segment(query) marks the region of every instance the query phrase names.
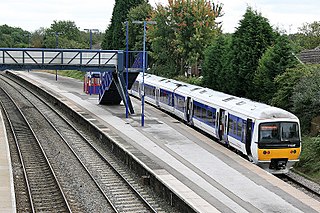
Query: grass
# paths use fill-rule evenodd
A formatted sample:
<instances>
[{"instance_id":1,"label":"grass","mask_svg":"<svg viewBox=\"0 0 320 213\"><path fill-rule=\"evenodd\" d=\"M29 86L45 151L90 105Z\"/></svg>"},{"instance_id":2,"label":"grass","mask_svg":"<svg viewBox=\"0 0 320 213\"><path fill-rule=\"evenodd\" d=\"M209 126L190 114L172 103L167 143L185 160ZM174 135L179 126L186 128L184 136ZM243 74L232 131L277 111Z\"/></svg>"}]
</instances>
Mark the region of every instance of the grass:
<instances>
[{"instance_id":1,"label":"grass","mask_svg":"<svg viewBox=\"0 0 320 213\"><path fill-rule=\"evenodd\" d=\"M81 80L85 79L84 78L85 72L76 70L58 70L58 75L65 76ZM45 72L54 74L57 72L54 70L45 70L42 72Z\"/></svg>"},{"instance_id":2,"label":"grass","mask_svg":"<svg viewBox=\"0 0 320 213\"><path fill-rule=\"evenodd\" d=\"M295 171L306 177L311 180L320 184L320 137L304 137L302 140L302 152L300 157L300 161L294 165L294 171Z\"/></svg>"}]
</instances>

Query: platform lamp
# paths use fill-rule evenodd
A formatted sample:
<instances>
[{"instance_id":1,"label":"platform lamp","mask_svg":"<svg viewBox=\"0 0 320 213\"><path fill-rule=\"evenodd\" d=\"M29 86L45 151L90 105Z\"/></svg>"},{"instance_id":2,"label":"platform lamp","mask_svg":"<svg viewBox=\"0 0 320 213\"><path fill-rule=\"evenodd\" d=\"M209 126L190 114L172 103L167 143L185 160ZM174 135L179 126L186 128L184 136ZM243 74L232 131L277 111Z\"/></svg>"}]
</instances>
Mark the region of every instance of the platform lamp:
<instances>
[{"instance_id":1,"label":"platform lamp","mask_svg":"<svg viewBox=\"0 0 320 213\"><path fill-rule=\"evenodd\" d=\"M63 34L60 32L54 32L56 40L56 49L58 49L59 45L59 35ZM58 77L57 73L57 69L56 72L56 82L57 80L57 75Z\"/></svg>"},{"instance_id":2,"label":"platform lamp","mask_svg":"<svg viewBox=\"0 0 320 213\"><path fill-rule=\"evenodd\" d=\"M141 126L144 126L144 114L145 90L144 80L146 65L146 25L149 24L156 24L156 22L154 21L132 21L132 23L137 24L143 24L143 70L142 87L141 104Z\"/></svg>"},{"instance_id":3,"label":"platform lamp","mask_svg":"<svg viewBox=\"0 0 320 213\"><path fill-rule=\"evenodd\" d=\"M129 55L129 43L128 45L129 41L128 35L129 27L129 23L130 22L126 21L124 23L126 27L126 118L128 118L129 111L128 108L128 71L129 61L128 63L129 57L128 59Z\"/></svg>"},{"instance_id":4,"label":"platform lamp","mask_svg":"<svg viewBox=\"0 0 320 213\"><path fill-rule=\"evenodd\" d=\"M31 34L29 31L28 33L23 36L28 36L28 48L30 48L30 46ZM30 72L30 69L26 70L29 72Z\"/></svg>"},{"instance_id":5,"label":"platform lamp","mask_svg":"<svg viewBox=\"0 0 320 213\"><path fill-rule=\"evenodd\" d=\"M92 32L99 32L99 30L97 29L83 29L86 31L90 33L90 49L92 49Z\"/></svg>"}]
</instances>

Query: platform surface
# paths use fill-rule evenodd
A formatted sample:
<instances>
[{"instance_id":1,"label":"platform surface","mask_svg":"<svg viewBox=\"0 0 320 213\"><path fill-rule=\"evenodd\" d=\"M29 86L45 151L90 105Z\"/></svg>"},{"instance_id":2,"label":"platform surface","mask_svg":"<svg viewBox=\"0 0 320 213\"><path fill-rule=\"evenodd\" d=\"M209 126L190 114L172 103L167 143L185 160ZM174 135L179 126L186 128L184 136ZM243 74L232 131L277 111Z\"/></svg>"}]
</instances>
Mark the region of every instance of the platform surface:
<instances>
[{"instance_id":1,"label":"platform surface","mask_svg":"<svg viewBox=\"0 0 320 213\"><path fill-rule=\"evenodd\" d=\"M15 199L12 173L10 156L9 149L5 127L4 125L2 112L0 109L0 212L16 212L15 207Z\"/></svg>"},{"instance_id":2,"label":"platform surface","mask_svg":"<svg viewBox=\"0 0 320 213\"><path fill-rule=\"evenodd\" d=\"M170 188L176 192L181 198L185 200L196 210L200 212L307 212L320 212L320 203L244 159L238 155L191 128L151 106L145 105L145 127L140 126L140 100L132 98L136 114L125 118L125 109L124 105L116 106L108 106L98 105L98 98L95 94L91 96L84 93L82 81L64 77L58 76L58 81L55 81L55 76L47 73L31 72L14 72L18 75L37 85L41 86L54 94L58 94L71 107L81 113L89 113L92 117L91 122L98 123L101 129L107 128L106 134L112 133L112 137L121 139L123 147L134 156Z\"/></svg>"}]
</instances>

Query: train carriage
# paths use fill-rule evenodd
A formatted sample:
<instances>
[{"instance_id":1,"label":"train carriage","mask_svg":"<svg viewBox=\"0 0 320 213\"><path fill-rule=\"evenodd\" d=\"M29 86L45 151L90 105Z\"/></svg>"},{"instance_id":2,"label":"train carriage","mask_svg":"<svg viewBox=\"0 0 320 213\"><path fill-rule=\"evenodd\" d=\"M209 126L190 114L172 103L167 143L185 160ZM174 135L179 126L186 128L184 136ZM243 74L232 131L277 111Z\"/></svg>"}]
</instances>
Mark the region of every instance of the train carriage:
<instances>
[{"instance_id":1,"label":"train carriage","mask_svg":"<svg viewBox=\"0 0 320 213\"><path fill-rule=\"evenodd\" d=\"M148 74L145 77L145 100L150 103L167 111L174 114L188 123L204 131L218 139L222 143L224 143L240 151L256 164L268 171L272 173L286 173L293 164L299 160L301 148L301 141L299 121L296 116L284 110L246 99L233 96L224 93L177 81ZM141 74L137 80L141 91ZM148 93L146 88L152 88Z\"/></svg>"}]
</instances>

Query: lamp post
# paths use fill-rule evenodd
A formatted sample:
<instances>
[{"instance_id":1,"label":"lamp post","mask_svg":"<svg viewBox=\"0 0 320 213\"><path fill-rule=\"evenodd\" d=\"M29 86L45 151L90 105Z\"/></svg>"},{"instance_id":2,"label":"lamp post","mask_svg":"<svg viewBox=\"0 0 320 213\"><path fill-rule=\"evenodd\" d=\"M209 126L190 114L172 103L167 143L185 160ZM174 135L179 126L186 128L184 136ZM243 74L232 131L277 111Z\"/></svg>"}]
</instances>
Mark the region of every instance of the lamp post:
<instances>
[{"instance_id":1,"label":"lamp post","mask_svg":"<svg viewBox=\"0 0 320 213\"><path fill-rule=\"evenodd\" d=\"M86 31L90 33L90 49L92 49L92 32L99 32L99 30L97 29L83 29Z\"/></svg>"},{"instance_id":2,"label":"lamp post","mask_svg":"<svg viewBox=\"0 0 320 213\"><path fill-rule=\"evenodd\" d=\"M58 48L59 44L59 39L58 38L61 33L57 32L55 32L56 44L56 48Z\"/></svg>"},{"instance_id":3,"label":"lamp post","mask_svg":"<svg viewBox=\"0 0 320 213\"><path fill-rule=\"evenodd\" d=\"M58 32L53 33L55 34L56 42L56 49L58 49L59 45L59 35L62 33ZM57 75L58 77L57 71L56 69L56 82L57 80Z\"/></svg>"},{"instance_id":4,"label":"lamp post","mask_svg":"<svg viewBox=\"0 0 320 213\"><path fill-rule=\"evenodd\" d=\"M128 113L129 115L128 108L128 70L129 62L128 64L129 57L128 50L129 52L128 42L129 44L128 36L129 26L129 22L127 21L125 22L124 22L126 26L126 118L128 118Z\"/></svg>"},{"instance_id":5,"label":"lamp post","mask_svg":"<svg viewBox=\"0 0 320 213\"><path fill-rule=\"evenodd\" d=\"M149 24L156 24L156 22L154 21L134 21L131 23L138 24L142 24L143 22L143 72L142 85L141 106L141 126L144 126L144 113L145 95L145 89L144 80L146 65L146 25Z\"/></svg>"}]
</instances>

